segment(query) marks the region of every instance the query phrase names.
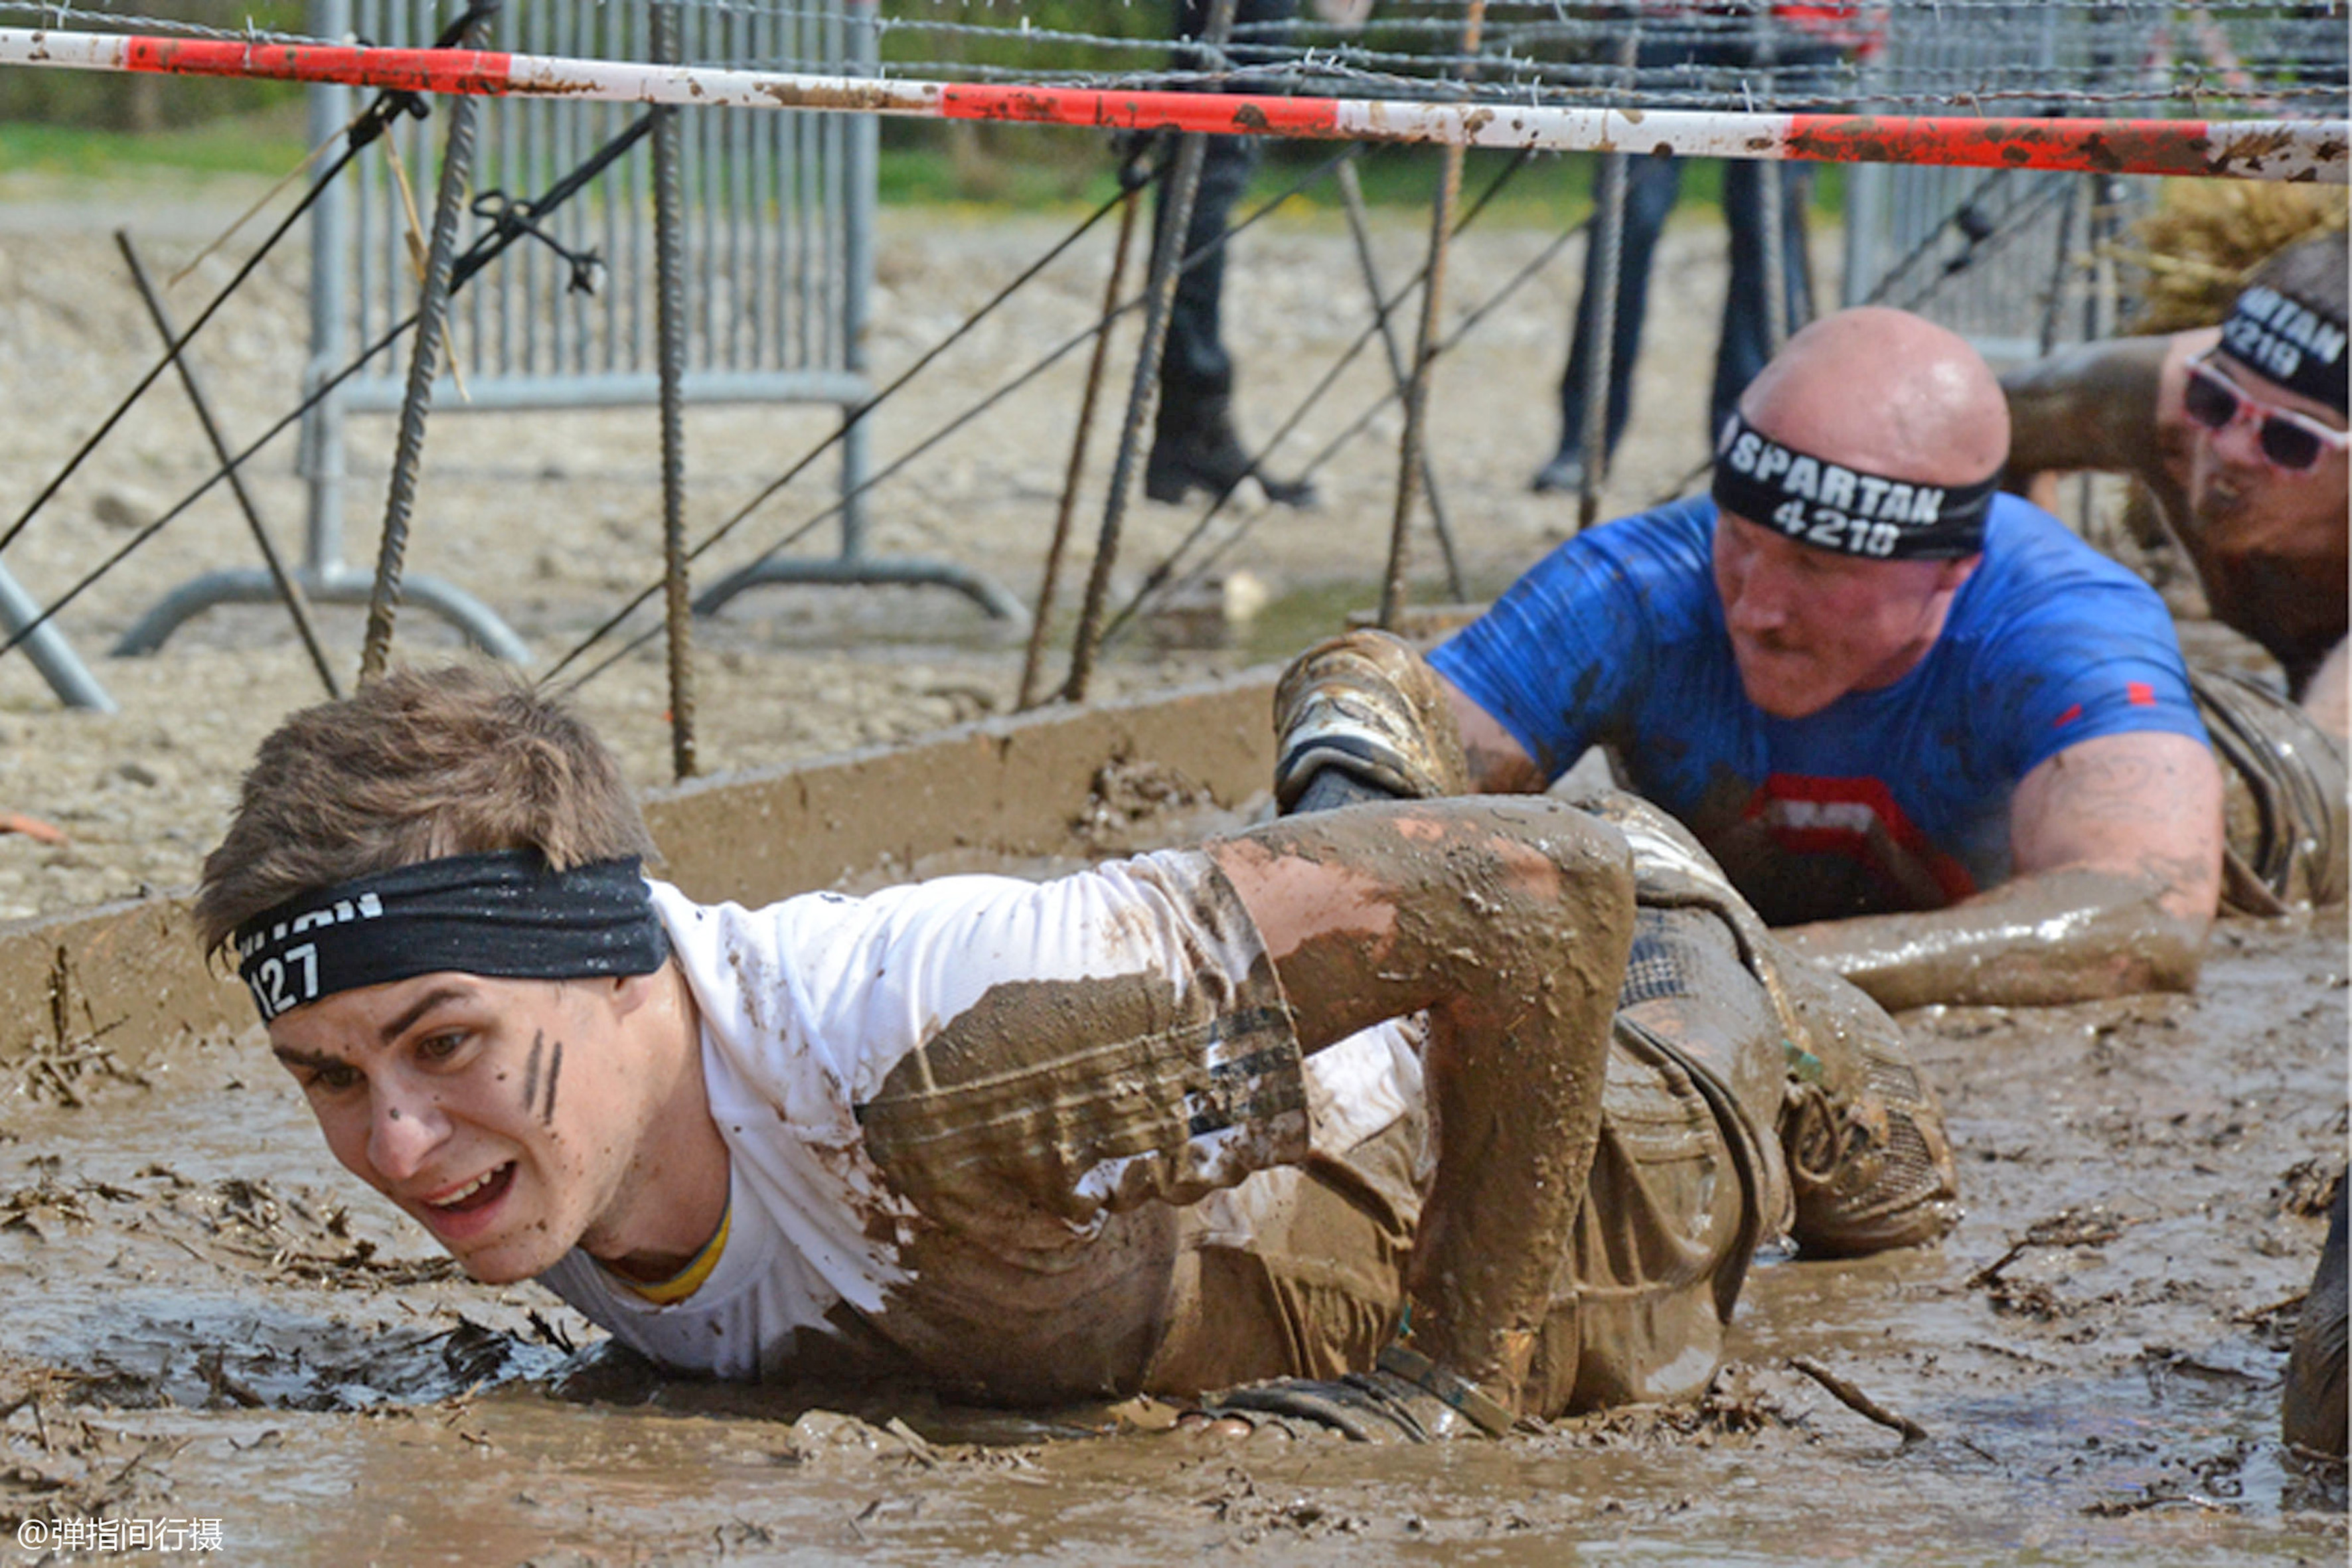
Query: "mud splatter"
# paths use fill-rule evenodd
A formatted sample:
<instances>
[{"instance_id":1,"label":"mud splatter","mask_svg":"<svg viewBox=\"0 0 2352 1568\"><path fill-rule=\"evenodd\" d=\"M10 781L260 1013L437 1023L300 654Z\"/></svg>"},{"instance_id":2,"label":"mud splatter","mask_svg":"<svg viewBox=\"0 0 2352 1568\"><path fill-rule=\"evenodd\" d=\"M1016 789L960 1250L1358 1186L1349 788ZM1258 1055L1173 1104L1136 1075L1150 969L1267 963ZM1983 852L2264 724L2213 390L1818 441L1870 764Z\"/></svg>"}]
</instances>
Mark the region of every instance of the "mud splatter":
<instances>
[{"instance_id":1,"label":"mud splatter","mask_svg":"<svg viewBox=\"0 0 2352 1568\"><path fill-rule=\"evenodd\" d=\"M556 1109L564 1050L563 1042L559 1038L553 1044L549 1061L545 1102L539 1118L543 1125L551 1123Z\"/></svg>"}]
</instances>

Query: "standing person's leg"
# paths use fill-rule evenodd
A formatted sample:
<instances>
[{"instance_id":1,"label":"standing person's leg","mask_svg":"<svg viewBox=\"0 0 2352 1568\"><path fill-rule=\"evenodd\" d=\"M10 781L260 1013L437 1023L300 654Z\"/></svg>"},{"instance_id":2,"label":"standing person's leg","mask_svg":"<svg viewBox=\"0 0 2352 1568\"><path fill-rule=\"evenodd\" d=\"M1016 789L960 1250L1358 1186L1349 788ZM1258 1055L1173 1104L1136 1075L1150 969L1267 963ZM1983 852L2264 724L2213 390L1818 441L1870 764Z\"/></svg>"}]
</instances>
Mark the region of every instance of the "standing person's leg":
<instances>
[{"instance_id":1,"label":"standing person's leg","mask_svg":"<svg viewBox=\"0 0 2352 1568\"><path fill-rule=\"evenodd\" d=\"M1233 388L1234 364L1222 338L1222 299L1226 257L1224 246L1210 248L1225 231L1234 206L1247 185L1261 155L1255 138L1217 135L1207 139L1199 184L1180 259L1197 258L1176 278L1160 369L1160 427L1162 433L1191 428L1225 406ZM1163 180L1156 202L1155 236L1167 205L1168 188Z\"/></svg>"},{"instance_id":2,"label":"standing person's leg","mask_svg":"<svg viewBox=\"0 0 2352 1568\"><path fill-rule=\"evenodd\" d=\"M1556 802L1479 799L1322 813L1286 819L1210 848L1260 931L1305 1048L1318 1049L1381 1020L1427 1011L1427 1099L1440 1131L1438 1162L1408 1278L1408 1345L1433 1365L1423 1385L1486 1426L1497 1407L1513 1415L1547 1315L1598 1139L1610 1024L1633 929L1632 878L1621 839L1608 826Z\"/></svg>"},{"instance_id":3,"label":"standing person's leg","mask_svg":"<svg viewBox=\"0 0 2352 1568\"><path fill-rule=\"evenodd\" d=\"M1729 267L1720 342L1710 397L1708 436L1710 443L1735 408L1741 394L1773 354L1766 279L1762 164L1741 159L1723 165L1723 205L1728 232ZM1783 336L1802 325L1811 291L1803 215L1811 182L1801 164L1780 165L1785 300Z\"/></svg>"},{"instance_id":4,"label":"standing person's leg","mask_svg":"<svg viewBox=\"0 0 2352 1568\"><path fill-rule=\"evenodd\" d=\"M1210 136L1181 254L1197 259L1177 277L1162 356L1153 445L1147 463L1145 493L1156 501L1179 502L1194 488L1222 495L1250 471L1250 458L1238 438L1233 415L1234 364L1222 335L1222 302L1227 248L1218 244L1263 155L1259 137ZM1244 66L1260 60L1285 43L1296 0L1240 0L1230 56ZM1286 505L1311 505L1314 491L1307 483L1259 477L1269 499ZM1188 0L1178 7L1178 38L1194 39L1207 24L1205 0ZM1180 69L1208 68L1199 51L1179 48ZM1245 92L1264 86L1243 77L1226 89ZM1164 216L1169 190L1162 182L1156 211Z\"/></svg>"},{"instance_id":5,"label":"standing person's leg","mask_svg":"<svg viewBox=\"0 0 2352 1568\"><path fill-rule=\"evenodd\" d=\"M1630 160L1621 243L1616 301L1612 326L1605 437L1607 449L1613 453L1629 421L1632 376L1640 353L1649 276L1657 240L1678 195L1683 161L1643 157ZM1580 297L1568 365L1559 386L1562 437L1554 458L1536 477L1532 487L1539 492L1574 489L1581 485L1585 388L1598 307L1591 255L1589 248L1584 282Z\"/></svg>"}]
</instances>

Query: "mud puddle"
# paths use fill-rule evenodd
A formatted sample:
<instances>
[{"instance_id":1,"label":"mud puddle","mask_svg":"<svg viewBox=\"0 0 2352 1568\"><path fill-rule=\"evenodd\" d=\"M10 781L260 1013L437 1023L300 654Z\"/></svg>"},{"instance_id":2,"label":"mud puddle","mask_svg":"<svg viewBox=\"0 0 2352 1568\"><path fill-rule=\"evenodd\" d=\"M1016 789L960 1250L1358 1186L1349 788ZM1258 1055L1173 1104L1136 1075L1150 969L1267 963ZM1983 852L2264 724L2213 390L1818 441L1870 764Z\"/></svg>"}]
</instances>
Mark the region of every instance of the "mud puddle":
<instances>
[{"instance_id":1,"label":"mud puddle","mask_svg":"<svg viewBox=\"0 0 2352 1568\"><path fill-rule=\"evenodd\" d=\"M1268 1561L2294 1563L2344 1560L2343 1477L2293 1468L2275 1441L2279 1374L2346 1142L2347 941L2341 920L2222 927L2200 995L2037 1011L1927 1010L1906 1019L1959 1142L1969 1217L1943 1248L1844 1265L1765 1259L1753 1275L1725 1372L1699 1407L1616 1411L1500 1444L1419 1450L1150 1432L1165 1409L1076 1410L1038 1419L956 1411L913 1398L854 1410L788 1393L639 1384L558 1373L593 1331L535 1288L491 1289L457 1279L425 1235L331 1166L295 1093L251 1038L196 1046L131 1071L100 1049L68 1063L16 1063L0 1089L0 1561L145 1561L172 1553L95 1549L78 1521L215 1521L224 1561L263 1563L1069 1561L1185 1563L1221 1551ZM1111 772L1089 837L1101 852L1200 819L1179 780ZM1797 1362L1817 1368L1916 1436L1861 1415Z\"/></svg>"}]
</instances>

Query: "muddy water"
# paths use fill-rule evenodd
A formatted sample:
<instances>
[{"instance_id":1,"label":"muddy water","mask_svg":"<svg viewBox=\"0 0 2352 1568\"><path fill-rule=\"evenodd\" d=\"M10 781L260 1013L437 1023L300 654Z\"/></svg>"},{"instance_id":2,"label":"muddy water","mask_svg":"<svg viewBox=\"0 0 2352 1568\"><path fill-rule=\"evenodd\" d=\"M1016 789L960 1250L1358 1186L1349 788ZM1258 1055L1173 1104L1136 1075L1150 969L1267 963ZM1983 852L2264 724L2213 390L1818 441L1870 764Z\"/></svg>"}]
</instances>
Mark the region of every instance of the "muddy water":
<instances>
[{"instance_id":1,"label":"muddy water","mask_svg":"<svg viewBox=\"0 0 2352 1568\"><path fill-rule=\"evenodd\" d=\"M1078 1410L1039 1420L950 1411L916 1398L848 1413L772 1394L607 1380L602 1400L556 1398L550 1381L586 1326L536 1289L490 1289L451 1278L425 1237L329 1165L299 1103L251 1039L194 1047L134 1079L100 1058L10 1069L0 1142L0 1562L38 1560L16 1541L86 1518L219 1520L223 1561L257 1563L1079 1561L1181 1564L1224 1550L1271 1562L2080 1563L2240 1564L2344 1560L2343 1478L2292 1469L2275 1443L2279 1371L2346 1139L2347 936L2340 920L2223 926L2199 994L2043 1010L1928 1009L1906 1018L1960 1146L1968 1218L1941 1249L1842 1265L1769 1260L1754 1273L1724 1374L1696 1409L1618 1411L1499 1444L1411 1450L1144 1431L1164 1410ZM1914 1442L1859 1416L1790 1363L1805 1358L1927 1434ZM140 1561L152 1554L79 1552L70 1561Z\"/></svg>"}]
</instances>

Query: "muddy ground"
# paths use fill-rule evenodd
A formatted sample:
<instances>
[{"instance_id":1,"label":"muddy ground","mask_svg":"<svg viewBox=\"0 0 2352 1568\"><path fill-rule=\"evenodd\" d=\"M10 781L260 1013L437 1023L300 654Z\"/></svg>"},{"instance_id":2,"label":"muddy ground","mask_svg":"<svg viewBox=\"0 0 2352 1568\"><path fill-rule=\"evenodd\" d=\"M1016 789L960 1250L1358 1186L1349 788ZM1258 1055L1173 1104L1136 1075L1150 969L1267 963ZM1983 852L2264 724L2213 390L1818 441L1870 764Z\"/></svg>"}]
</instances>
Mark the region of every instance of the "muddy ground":
<instances>
[{"instance_id":1,"label":"muddy ground","mask_svg":"<svg viewBox=\"0 0 2352 1568\"><path fill-rule=\"evenodd\" d=\"M851 1414L680 1386L645 1405L558 1397L554 1379L591 1331L540 1291L474 1288L325 1159L299 1103L250 1038L201 1042L134 1070L104 1041L0 1071L0 1560L37 1559L79 1520L216 1521L225 1560L260 1563L770 1561L1462 1561L2334 1563L2346 1556L2342 1476L2293 1469L2275 1444L2278 1373L2346 1144L2347 932L2338 917L2221 929L2200 995L2041 1011L1933 1010L1906 1020L1960 1143L1969 1217L1942 1248L1853 1265L1769 1260L1754 1275L1726 1370L1698 1409L1623 1411L1501 1444L1411 1451L1141 1433L1162 1411L1078 1411L1035 1422L913 1405ZM112 719L65 714L18 658L0 661L0 805L62 826L64 845L0 836L0 917L66 909L191 879L255 738L318 687L278 618L257 609L208 616L152 660L98 657L146 604L194 572L252 558L235 511L211 500L94 590L61 623L123 707ZM496 605L545 657L572 643L646 578L657 532L651 417L609 414L450 417L434 425L412 569L445 574ZM1009 705L1018 645L945 595L769 590L698 628L705 760L729 768L902 737ZM9 519L143 365L149 341L104 229L128 221L167 270L220 226L249 193L137 190L100 204L0 175L0 489ZM1550 398L1577 273L1572 249L1490 318L1439 383L1437 461L1474 583L1489 590L1569 525L1570 506L1523 491L1554 437ZM1032 595L1077 398L1075 363L941 449L876 505L877 547L951 556ZM1238 647L1181 654L1139 640L1108 667L1104 689L1132 689L1271 656L1364 602L1388 526L1393 422L1322 469L1323 510L1265 514L1237 555L1275 600ZM1302 220L1248 240L1232 298L1248 425L1267 431L1358 330L1357 283L1344 230ZM7 568L46 599L204 474L184 409L159 395L6 554ZM1618 504L1648 501L1696 461L1720 238L1701 224L1670 237ZM877 363L902 365L1068 226L925 212L885 226ZM1100 232L881 426L884 461L1091 313L1109 244ZM223 315L205 370L233 424L250 431L285 405L299 362L299 257ZM826 425L816 414L698 409L689 434L697 526L707 526L782 470ZM583 690L642 784L667 777L661 665L649 651ZM1479 234L1454 259L1454 298L1483 300L1552 238L1523 227ZM393 430L383 419L356 427L351 557L367 559ZM1129 521L1129 583L1199 514L1139 504ZM1790 1363L1807 1357L1927 1435L1911 1441L1855 1414ZM299 492L281 458L257 490L287 546L299 538ZM1334 435L1379 387L1367 363L1309 431ZM1380 238L1392 277L1419 244L1417 222L1396 217ZM431 654L450 638L412 613L403 646ZM329 620L346 669L357 660L357 616ZM212 262L174 300L184 313L226 263ZM822 500L778 506L765 540ZM1202 826L1143 821L1138 842Z\"/></svg>"},{"instance_id":2,"label":"muddy ground","mask_svg":"<svg viewBox=\"0 0 2352 1568\"><path fill-rule=\"evenodd\" d=\"M566 1357L593 1331L535 1289L486 1289L456 1279L425 1237L326 1163L304 1110L252 1039L205 1043L134 1075L99 1054L21 1065L0 1135L0 1268L10 1281L0 1347L0 1523L43 1542L78 1518L215 1520L232 1562L551 1563L743 1561L1360 1561L1824 1563L2330 1563L2346 1554L2343 1472L2291 1463L2275 1441L2279 1373L2345 1141L2346 928L2333 918L2222 927L2200 994L2044 1010L1929 1009L1906 1020L1960 1146L1968 1218L1940 1248L1850 1264L1767 1259L1754 1274L1723 1372L1698 1407L1615 1411L1506 1442L1407 1451L1261 1434L1240 1442L1152 1431L1170 1413L1146 1405L1023 1419L908 1403L850 1412L775 1394L601 1380ZM1865 1421L1794 1365L1818 1364L1923 1436Z\"/></svg>"}]
</instances>

